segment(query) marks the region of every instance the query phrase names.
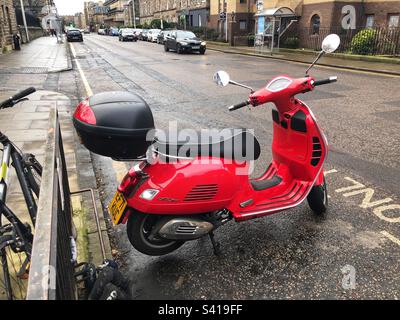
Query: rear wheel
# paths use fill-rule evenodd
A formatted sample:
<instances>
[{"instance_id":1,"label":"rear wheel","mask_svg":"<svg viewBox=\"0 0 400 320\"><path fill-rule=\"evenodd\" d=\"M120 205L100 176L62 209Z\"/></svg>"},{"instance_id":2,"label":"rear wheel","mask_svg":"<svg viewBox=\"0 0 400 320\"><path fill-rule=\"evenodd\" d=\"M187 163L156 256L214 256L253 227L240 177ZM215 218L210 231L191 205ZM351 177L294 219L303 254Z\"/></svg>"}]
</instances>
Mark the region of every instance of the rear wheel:
<instances>
[{"instance_id":1,"label":"rear wheel","mask_svg":"<svg viewBox=\"0 0 400 320\"><path fill-rule=\"evenodd\" d=\"M153 256L158 256L167 254L174 251L184 244L184 241L179 241L164 239L153 232L155 226L159 220L165 216L146 214L135 212L129 218L127 225L127 234L130 242L134 248L142 253Z\"/></svg>"},{"instance_id":2,"label":"rear wheel","mask_svg":"<svg viewBox=\"0 0 400 320\"><path fill-rule=\"evenodd\" d=\"M29 267L29 259L27 255L24 251L19 252L13 250L11 245L7 245L7 243L12 241L14 237L7 235L3 236L0 236L0 261L1 265L0 272L0 300L20 300L26 298L28 275L27 271Z\"/></svg>"},{"instance_id":3,"label":"rear wheel","mask_svg":"<svg viewBox=\"0 0 400 320\"><path fill-rule=\"evenodd\" d=\"M320 215L326 212L328 205L328 195L325 178L324 177L323 184L317 186L313 186L307 198L308 203L310 207L316 214Z\"/></svg>"}]
</instances>

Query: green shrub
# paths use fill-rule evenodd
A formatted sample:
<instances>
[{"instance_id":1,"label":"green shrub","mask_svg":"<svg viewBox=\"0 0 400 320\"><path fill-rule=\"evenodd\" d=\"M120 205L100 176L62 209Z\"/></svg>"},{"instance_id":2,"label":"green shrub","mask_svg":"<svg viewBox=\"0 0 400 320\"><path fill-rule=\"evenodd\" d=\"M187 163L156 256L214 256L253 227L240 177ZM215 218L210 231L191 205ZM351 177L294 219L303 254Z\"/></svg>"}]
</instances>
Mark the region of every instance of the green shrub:
<instances>
[{"instance_id":1,"label":"green shrub","mask_svg":"<svg viewBox=\"0 0 400 320\"><path fill-rule=\"evenodd\" d=\"M288 48L295 49L299 47L299 38L295 37L288 37L284 42L284 47Z\"/></svg>"},{"instance_id":2,"label":"green shrub","mask_svg":"<svg viewBox=\"0 0 400 320\"><path fill-rule=\"evenodd\" d=\"M365 29L360 31L352 38L351 45L351 52L354 54L360 54L364 55L371 54L373 51L373 47L375 38L377 34L377 31L373 29Z\"/></svg>"},{"instance_id":3,"label":"green shrub","mask_svg":"<svg viewBox=\"0 0 400 320\"><path fill-rule=\"evenodd\" d=\"M360 54L364 55L373 54L377 48L382 53L392 53L395 48L395 44L386 37L382 35L378 34L378 31L374 29L363 29L356 34L352 39L351 44L351 53L356 54Z\"/></svg>"}]
</instances>

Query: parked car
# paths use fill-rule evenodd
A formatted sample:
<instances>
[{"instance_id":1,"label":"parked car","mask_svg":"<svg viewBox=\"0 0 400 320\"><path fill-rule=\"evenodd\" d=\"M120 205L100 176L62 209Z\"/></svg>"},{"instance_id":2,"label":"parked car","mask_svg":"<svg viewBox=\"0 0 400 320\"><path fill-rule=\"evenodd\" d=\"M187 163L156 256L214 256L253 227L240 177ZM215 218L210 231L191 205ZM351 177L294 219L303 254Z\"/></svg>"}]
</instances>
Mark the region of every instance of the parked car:
<instances>
[{"instance_id":1,"label":"parked car","mask_svg":"<svg viewBox=\"0 0 400 320\"><path fill-rule=\"evenodd\" d=\"M106 35L106 30L104 29L98 29L98 34L101 35Z\"/></svg>"},{"instance_id":2,"label":"parked car","mask_svg":"<svg viewBox=\"0 0 400 320\"><path fill-rule=\"evenodd\" d=\"M82 32L78 29L72 29L72 28L68 30L66 34L67 40L68 42L75 41L83 42L83 37Z\"/></svg>"},{"instance_id":3,"label":"parked car","mask_svg":"<svg viewBox=\"0 0 400 320\"><path fill-rule=\"evenodd\" d=\"M171 36L167 37L164 45L164 49L167 53L170 50L175 50L179 54L185 52L199 52L200 54L204 54L206 50L206 43L196 36L193 32L189 31L177 30L173 30L175 31L171 31Z\"/></svg>"},{"instance_id":4,"label":"parked car","mask_svg":"<svg viewBox=\"0 0 400 320\"><path fill-rule=\"evenodd\" d=\"M159 34L162 31L159 29L150 29L147 35L147 41L152 42L157 42L157 38Z\"/></svg>"},{"instance_id":5,"label":"parked car","mask_svg":"<svg viewBox=\"0 0 400 320\"><path fill-rule=\"evenodd\" d=\"M162 31L158 34L157 41L158 44L162 44L164 45L166 38L166 37L170 36L171 32L171 30L166 30Z\"/></svg>"},{"instance_id":6,"label":"parked car","mask_svg":"<svg viewBox=\"0 0 400 320\"><path fill-rule=\"evenodd\" d=\"M118 28L110 28L109 31L108 35L113 36L119 36L119 32Z\"/></svg>"},{"instance_id":7,"label":"parked car","mask_svg":"<svg viewBox=\"0 0 400 320\"><path fill-rule=\"evenodd\" d=\"M137 41L138 38L137 38L136 34L135 34L133 29L128 28L124 28L119 31L119 41Z\"/></svg>"},{"instance_id":8,"label":"parked car","mask_svg":"<svg viewBox=\"0 0 400 320\"><path fill-rule=\"evenodd\" d=\"M139 36L139 40L146 41L147 41L147 34L149 30L150 29L142 29L142 31L141 31Z\"/></svg>"},{"instance_id":9,"label":"parked car","mask_svg":"<svg viewBox=\"0 0 400 320\"><path fill-rule=\"evenodd\" d=\"M135 34L139 40L140 33L141 33L143 29L133 29Z\"/></svg>"}]
</instances>

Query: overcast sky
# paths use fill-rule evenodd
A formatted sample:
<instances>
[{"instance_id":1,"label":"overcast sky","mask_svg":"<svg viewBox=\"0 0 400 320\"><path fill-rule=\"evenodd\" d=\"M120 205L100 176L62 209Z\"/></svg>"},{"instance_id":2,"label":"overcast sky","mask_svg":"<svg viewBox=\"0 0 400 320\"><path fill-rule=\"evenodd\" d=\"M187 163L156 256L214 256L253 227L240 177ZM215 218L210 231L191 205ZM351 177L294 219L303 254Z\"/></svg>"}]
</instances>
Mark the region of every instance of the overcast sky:
<instances>
[{"instance_id":1,"label":"overcast sky","mask_svg":"<svg viewBox=\"0 0 400 320\"><path fill-rule=\"evenodd\" d=\"M57 8L60 15L72 15L78 12L83 12L83 6L84 0L54 0L54 2Z\"/></svg>"}]
</instances>

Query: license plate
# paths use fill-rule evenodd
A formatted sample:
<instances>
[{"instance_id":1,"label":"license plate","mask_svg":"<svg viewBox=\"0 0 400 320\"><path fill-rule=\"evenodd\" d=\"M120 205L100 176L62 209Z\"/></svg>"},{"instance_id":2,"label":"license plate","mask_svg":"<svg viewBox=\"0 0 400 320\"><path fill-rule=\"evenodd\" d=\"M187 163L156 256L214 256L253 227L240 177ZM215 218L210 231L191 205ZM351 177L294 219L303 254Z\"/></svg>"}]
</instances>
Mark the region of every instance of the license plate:
<instances>
[{"instance_id":1,"label":"license plate","mask_svg":"<svg viewBox=\"0 0 400 320\"><path fill-rule=\"evenodd\" d=\"M193 46L192 49L196 49L194 50L199 49L200 49L200 46Z\"/></svg>"},{"instance_id":2,"label":"license plate","mask_svg":"<svg viewBox=\"0 0 400 320\"><path fill-rule=\"evenodd\" d=\"M114 196L108 207L108 210L114 224L115 226L119 223L122 216L126 208L127 204L127 202L123 194L118 191L117 191Z\"/></svg>"}]
</instances>

